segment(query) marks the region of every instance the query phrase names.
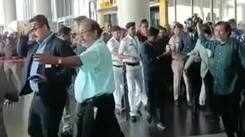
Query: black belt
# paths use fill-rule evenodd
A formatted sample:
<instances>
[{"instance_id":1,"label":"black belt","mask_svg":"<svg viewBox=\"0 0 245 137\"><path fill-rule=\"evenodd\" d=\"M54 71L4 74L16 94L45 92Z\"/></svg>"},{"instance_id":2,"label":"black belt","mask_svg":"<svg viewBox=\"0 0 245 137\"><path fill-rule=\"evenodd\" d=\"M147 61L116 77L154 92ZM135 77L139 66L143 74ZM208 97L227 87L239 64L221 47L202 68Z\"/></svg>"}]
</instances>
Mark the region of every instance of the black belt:
<instances>
[{"instance_id":1,"label":"black belt","mask_svg":"<svg viewBox=\"0 0 245 137\"><path fill-rule=\"evenodd\" d=\"M95 96L88 99L87 99L80 104L83 106L90 104L96 105L97 104L101 101L99 100L102 100L110 96L113 96L113 94L102 94L104 95Z\"/></svg>"},{"instance_id":2,"label":"black belt","mask_svg":"<svg viewBox=\"0 0 245 137\"><path fill-rule=\"evenodd\" d=\"M118 67L119 68L123 67L123 65L113 65L114 67Z\"/></svg>"},{"instance_id":3,"label":"black belt","mask_svg":"<svg viewBox=\"0 0 245 137\"><path fill-rule=\"evenodd\" d=\"M40 93L35 91L34 92L35 97L36 96L40 96Z\"/></svg>"},{"instance_id":4,"label":"black belt","mask_svg":"<svg viewBox=\"0 0 245 137\"><path fill-rule=\"evenodd\" d=\"M125 64L131 66L136 66L141 64L138 62L135 63L125 62Z\"/></svg>"}]
</instances>

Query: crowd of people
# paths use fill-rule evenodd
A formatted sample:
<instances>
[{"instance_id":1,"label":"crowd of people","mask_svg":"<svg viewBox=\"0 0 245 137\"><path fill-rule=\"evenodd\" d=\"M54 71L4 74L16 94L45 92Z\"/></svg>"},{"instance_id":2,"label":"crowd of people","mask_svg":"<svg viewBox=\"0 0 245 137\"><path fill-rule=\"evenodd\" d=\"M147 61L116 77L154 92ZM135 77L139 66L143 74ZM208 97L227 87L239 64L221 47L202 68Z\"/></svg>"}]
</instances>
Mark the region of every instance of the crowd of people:
<instances>
[{"instance_id":1,"label":"crowd of people","mask_svg":"<svg viewBox=\"0 0 245 137\"><path fill-rule=\"evenodd\" d=\"M196 15L186 20L184 25L176 21L171 27L151 27L146 19L142 19L138 27L135 22L129 22L124 26L111 26L106 30L102 30L97 22L84 16L75 18L73 29L63 25L55 34L51 29L46 17L42 15L38 15L30 19L31 29L27 35L13 33L0 35L0 57L1 73L5 75L6 79L16 86L16 91L7 93L1 91L0 97L1 105L5 99L17 101L19 96L34 93L29 116L28 134L32 137L57 137L62 122L62 137L74 136L79 137L124 137L115 115L121 115L126 111L130 117L130 122L136 123L143 113L147 115L146 120L152 125L163 131L166 127L163 117L163 97L170 94L175 106L188 105L194 112L200 109L207 108L214 115L221 118L227 137L244 137L244 119L244 100L245 44L245 32L237 28L236 21L232 19L226 22L222 21L215 23L205 22ZM1 119L3 119L0 113L0 133L7 137ZM0 84L6 86L2 77ZM76 111L74 116L72 111L74 106ZM10 80L9 76L14 76Z\"/></svg>"}]
</instances>

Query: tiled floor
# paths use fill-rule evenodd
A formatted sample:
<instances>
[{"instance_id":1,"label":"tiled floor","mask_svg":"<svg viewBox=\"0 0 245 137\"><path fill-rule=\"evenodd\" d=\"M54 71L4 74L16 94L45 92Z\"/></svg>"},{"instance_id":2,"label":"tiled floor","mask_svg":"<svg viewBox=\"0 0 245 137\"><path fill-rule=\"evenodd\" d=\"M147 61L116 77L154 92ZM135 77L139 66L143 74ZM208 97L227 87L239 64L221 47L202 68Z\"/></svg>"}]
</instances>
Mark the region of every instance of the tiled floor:
<instances>
[{"instance_id":1,"label":"tiled floor","mask_svg":"<svg viewBox=\"0 0 245 137\"><path fill-rule=\"evenodd\" d=\"M216 134L207 135L193 136L188 136L191 137L225 137L227 136L223 133L220 133Z\"/></svg>"},{"instance_id":2,"label":"tiled floor","mask_svg":"<svg viewBox=\"0 0 245 137\"><path fill-rule=\"evenodd\" d=\"M164 123L167 128L163 131L160 130L148 124L144 119L144 115L135 123L130 122L126 113L122 114L123 115L118 116L119 122L126 137L226 137L222 132L221 125L216 118L212 117L206 115L206 111L201 110L193 113L191 109L184 105L177 107L172 104L166 103L164 111L164 117L165 121ZM25 99L21 99L19 103L11 105L5 107L4 111L5 121L9 137L28 137L27 133L28 113L28 109L30 105L30 100L31 96L26 96Z\"/></svg>"},{"instance_id":3,"label":"tiled floor","mask_svg":"<svg viewBox=\"0 0 245 137\"><path fill-rule=\"evenodd\" d=\"M22 97L18 103L7 105L4 106L4 119L6 127L7 133L8 133L8 137L28 137L27 131L28 119L29 110L31 101L32 95Z\"/></svg>"}]
</instances>

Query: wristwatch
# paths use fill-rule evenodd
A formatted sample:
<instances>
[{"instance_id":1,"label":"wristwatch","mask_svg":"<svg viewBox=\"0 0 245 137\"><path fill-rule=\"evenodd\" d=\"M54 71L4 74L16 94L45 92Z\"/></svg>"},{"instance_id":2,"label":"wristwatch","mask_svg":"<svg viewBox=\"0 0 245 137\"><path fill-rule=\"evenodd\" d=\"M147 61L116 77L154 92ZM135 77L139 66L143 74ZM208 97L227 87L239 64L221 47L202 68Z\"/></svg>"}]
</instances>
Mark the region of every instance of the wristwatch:
<instances>
[{"instance_id":1,"label":"wristwatch","mask_svg":"<svg viewBox=\"0 0 245 137\"><path fill-rule=\"evenodd\" d=\"M61 65L62 63L62 58L58 58L58 65Z\"/></svg>"}]
</instances>

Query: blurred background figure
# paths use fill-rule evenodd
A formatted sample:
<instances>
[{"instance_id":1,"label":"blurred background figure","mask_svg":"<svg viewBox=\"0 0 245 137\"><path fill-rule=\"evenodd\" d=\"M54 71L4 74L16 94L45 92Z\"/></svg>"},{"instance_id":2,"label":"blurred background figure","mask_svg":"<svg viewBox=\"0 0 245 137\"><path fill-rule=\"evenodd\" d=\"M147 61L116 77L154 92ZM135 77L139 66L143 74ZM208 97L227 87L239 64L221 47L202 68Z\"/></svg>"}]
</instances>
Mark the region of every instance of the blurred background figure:
<instances>
[{"instance_id":1,"label":"blurred background figure","mask_svg":"<svg viewBox=\"0 0 245 137\"><path fill-rule=\"evenodd\" d=\"M148 34L149 24L147 19L142 19L139 26L137 30L137 36L141 44L143 44L147 39Z\"/></svg>"}]
</instances>

